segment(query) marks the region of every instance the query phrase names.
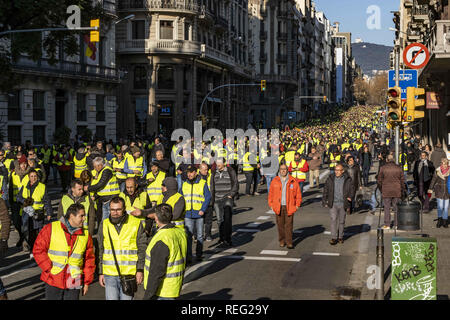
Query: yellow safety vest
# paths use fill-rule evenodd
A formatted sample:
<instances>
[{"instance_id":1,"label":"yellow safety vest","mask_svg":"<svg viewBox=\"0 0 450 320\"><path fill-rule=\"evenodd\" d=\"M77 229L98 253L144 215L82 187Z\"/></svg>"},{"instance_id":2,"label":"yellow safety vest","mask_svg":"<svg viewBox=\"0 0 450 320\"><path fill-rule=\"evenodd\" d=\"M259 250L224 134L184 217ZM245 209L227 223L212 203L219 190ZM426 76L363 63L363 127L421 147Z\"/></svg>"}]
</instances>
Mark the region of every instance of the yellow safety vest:
<instances>
[{"instance_id":1,"label":"yellow safety vest","mask_svg":"<svg viewBox=\"0 0 450 320\"><path fill-rule=\"evenodd\" d=\"M20 188L22 188L22 186L26 186L28 184L29 180L28 174L24 176L22 180L20 178L15 172L12 172L11 178L12 182L13 194L13 201L17 201L17 196L19 192Z\"/></svg>"},{"instance_id":2,"label":"yellow safety vest","mask_svg":"<svg viewBox=\"0 0 450 320\"><path fill-rule=\"evenodd\" d=\"M117 158L113 158L112 161L112 168L114 169L113 172L117 179L125 179L127 178L127 174L123 172L116 172L115 169L119 169L124 170L125 158L121 159L123 160L119 162Z\"/></svg>"},{"instance_id":3,"label":"yellow safety vest","mask_svg":"<svg viewBox=\"0 0 450 320\"><path fill-rule=\"evenodd\" d=\"M289 166L292 161L294 161L295 157L295 151L287 151L285 154L285 161L288 168Z\"/></svg>"},{"instance_id":4,"label":"yellow safety vest","mask_svg":"<svg viewBox=\"0 0 450 320\"><path fill-rule=\"evenodd\" d=\"M255 168L251 165L250 161L249 157L250 158L251 153L249 152L248 152L244 155L243 170L245 172L250 172L254 171Z\"/></svg>"},{"instance_id":5,"label":"yellow safety vest","mask_svg":"<svg viewBox=\"0 0 450 320\"><path fill-rule=\"evenodd\" d=\"M27 187L27 185L23 185L22 194L23 199L28 199L26 198L32 197L34 201L32 206L35 211L40 210L44 208L43 196L44 197L46 189L46 186L40 182L38 182L38 184L35 188L33 194L30 194L30 190Z\"/></svg>"},{"instance_id":6,"label":"yellow safety vest","mask_svg":"<svg viewBox=\"0 0 450 320\"><path fill-rule=\"evenodd\" d=\"M187 211L194 210L198 211L201 209L202 205L205 200L204 191L204 187L206 183L205 179L200 179L199 182L192 184L186 181L183 183L182 188L183 195L185 199L186 204L185 209Z\"/></svg>"},{"instance_id":7,"label":"yellow safety vest","mask_svg":"<svg viewBox=\"0 0 450 320\"><path fill-rule=\"evenodd\" d=\"M51 274L56 275L63 271L67 264L69 266L69 270L72 278L77 278L83 274L84 256L87 246L89 237L86 231L82 235L78 235L71 255L69 256L70 248L60 221L56 221L51 223L51 238L49 248L47 254L52 263Z\"/></svg>"},{"instance_id":8,"label":"yellow safety vest","mask_svg":"<svg viewBox=\"0 0 450 320\"><path fill-rule=\"evenodd\" d=\"M42 153L44 157L43 156L43 161L46 165L47 164L50 162L51 150L50 148L46 150L43 148L41 148L40 152Z\"/></svg>"},{"instance_id":9,"label":"yellow safety vest","mask_svg":"<svg viewBox=\"0 0 450 320\"><path fill-rule=\"evenodd\" d=\"M403 171L406 171L407 173L408 169L407 158L407 154L403 153L404 154L399 154L399 163L400 165L403 161L402 157L403 158L404 157Z\"/></svg>"},{"instance_id":10,"label":"yellow safety vest","mask_svg":"<svg viewBox=\"0 0 450 320\"><path fill-rule=\"evenodd\" d=\"M112 176L108 182L103 189L97 192L97 195L101 196L118 195L120 192L118 183L116 178L113 174ZM104 171L106 170L110 170L111 172L111 169L107 167L104 167L97 176L97 178L94 178L91 184L93 185L97 184L100 180Z\"/></svg>"},{"instance_id":11,"label":"yellow safety vest","mask_svg":"<svg viewBox=\"0 0 450 320\"><path fill-rule=\"evenodd\" d=\"M154 178L153 172L148 173L146 176L146 180L153 179L155 180L147 186L146 191L149 197L150 201L158 201L162 194L162 183L166 176L165 172L159 171L156 178L155 176Z\"/></svg>"},{"instance_id":12,"label":"yellow safety vest","mask_svg":"<svg viewBox=\"0 0 450 320\"><path fill-rule=\"evenodd\" d=\"M306 173L299 171L293 171L291 174L294 178L306 180ZM298 165L296 162L296 161L291 162L292 169L301 168L303 167L306 161L304 159L300 161Z\"/></svg>"},{"instance_id":13,"label":"yellow safety vest","mask_svg":"<svg viewBox=\"0 0 450 320\"><path fill-rule=\"evenodd\" d=\"M85 212L86 214L85 219L83 224L83 228L88 231L88 213L90 206L90 200L88 196L84 196L84 197L83 201L81 201L77 202L84 206ZM63 212L64 216L66 214L67 210L70 206L71 205L75 203L75 201L67 195L64 195L61 200L62 208L63 208Z\"/></svg>"},{"instance_id":14,"label":"yellow safety vest","mask_svg":"<svg viewBox=\"0 0 450 320\"><path fill-rule=\"evenodd\" d=\"M88 169L88 167L86 162L87 158L87 155L85 155L81 160L77 160L77 158L75 157L73 158L74 166L74 177L76 178L80 178L81 172Z\"/></svg>"},{"instance_id":15,"label":"yellow safety vest","mask_svg":"<svg viewBox=\"0 0 450 320\"><path fill-rule=\"evenodd\" d=\"M336 162L339 162L341 160L341 156L340 154L335 157L333 153L330 154L330 159L331 161L336 160ZM335 167L337 163L330 163L329 167L331 168Z\"/></svg>"},{"instance_id":16,"label":"yellow safety vest","mask_svg":"<svg viewBox=\"0 0 450 320\"><path fill-rule=\"evenodd\" d=\"M147 203L146 198L146 194L145 192L141 192L135 199L132 204L129 196L122 192L118 195L125 201L125 207L126 211L128 214L136 209L133 208L135 207L142 210L143 210Z\"/></svg>"},{"instance_id":17,"label":"yellow safety vest","mask_svg":"<svg viewBox=\"0 0 450 320\"><path fill-rule=\"evenodd\" d=\"M103 239L104 250L102 258L103 270L103 274L113 276L118 276L118 274L114 259L110 238L107 231L109 230L115 251L115 253L120 270L121 275L135 275L138 258L137 236L141 220L128 214L126 224L125 222L121 229L120 234L118 234L116 228L111 223L109 217L103 221Z\"/></svg>"},{"instance_id":18,"label":"yellow safety vest","mask_svg":"<svg viewBox=\"0 0 450 320\"><path fill-rule=\"evenodd\" d=\"M13 159L5 159L3 163L4 164L8 171L8 175L11 175L11 171L12 172L10 168L11 162L13 162Z\"/></svg>"},{"instance_id":19,"label":"yellow safety vest","mask_svg":"<svg viewBox=\"0 0 450 320\"><path fill-rule=\"evenodd\" d=\"M138 170L140 173L136 175L137 174L131 173L127 173L127 177L133 177L137 176L141 177L143 174L144 167L143 166L143 160L144 160L142 156L138 158L135 160L133 156L128 156L128 169L131 170Z\"/></svg>"},{"instance_id":20,"label":"yellow safety vest","mask_svg":"<svg viewBox=\"0 0 450 320\"><path fill-rule=\"evenodd\" d=\"M150 242L147 248L146 253L144 273L144 288L146 290L151 262L151 251L158 241L162 241L169 249L169 258L167 262L167 267L165 275L160 284L155 294L157 297L174 298L179 297L182 285L186 262L187 246L187 239L184 231L177 228L164 228L157 231Z\"/></svg>"},{"instance_id":21,"label":"yellow safety vest","mask_svg":"<svg viewBox=\"0 0 450 320\"><path fill-rule=\"evenodd\" d=\"M175 205L179 200L181 198L184 196L177 192L178 193L176 193L170 197L169 197L165 203L171 206L173 211ZM173 223L177 226L176 227L180 228L184 230L184 222L185 212L184 212L181 217L180 216L177 220L173 220L172 223ZM164 197L162 194L160 198L157 203L157 204L161 204Z\"/></svg>"}]
</instances>

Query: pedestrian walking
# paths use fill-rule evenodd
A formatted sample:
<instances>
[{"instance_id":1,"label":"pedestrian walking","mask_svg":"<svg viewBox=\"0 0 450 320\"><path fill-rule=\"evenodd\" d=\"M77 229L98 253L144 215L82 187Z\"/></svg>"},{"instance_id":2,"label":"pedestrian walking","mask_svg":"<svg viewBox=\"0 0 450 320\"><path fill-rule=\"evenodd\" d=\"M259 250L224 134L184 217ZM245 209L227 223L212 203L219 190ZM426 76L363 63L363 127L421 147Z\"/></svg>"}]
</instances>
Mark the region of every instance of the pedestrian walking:
<instances>
[{"instance_id":1,"label":"pedestrian walking","mask_svg":"<svg viewBox=\"0 0 450 320\"><path fill-rule=\"evenodd\" d=\"M311 151L308 155L309 177L309 179L310 189L315 187L319 188L320 184L320 170L322 162L322 156L321 152L318 151L316 147L311 147Z\"/></svg>"},{"instance_id":2,"label":"pedestrian walking","mask_svg":"<svg viewBox=\"0 0 450 320\"><path fill-rule=\"evenodd\" d=\"M137 289L137 285L142 284L145 259L145 249L147 248L148 240L144 228L145 228L140 219L126 213L125 208L125 201L119 197L114 197L110 202L110 216L101 222L98 233L99 241L99 253L101 258L99 265L99 282L101 286L105 288L105 292L106 300L132 300Z\"/></svg>"},{"instance_id":3,"label":"pedestrian walking","mask_svg":"<svg viewBox=\"0 0 450 320\"><path fill-rule=\"evenodd\" d=\"M6 256L8 248L8 242L10 231L10 227L11 223L7 208L6 203L4 199L0 198L0 260ZM0 300L8 300L7 292L0 277Z\"/></svg>"},{"instance_id":4,"label":"pedestrian walking","mask_svg":"<svg viewBox=\"0 0 450 320\"><path fill-rule=\"evenodd\" d=\"M355 199L356 193L360 190L362 190L362 184L361 173L359 165L355 163L355 160L353 156L349 156L347 159L347 165L345 168L346 171L352 180L353 194L355 195L352 197L350 209L349 207L347 210L347 214L351 214L354 212L355 208Z\"/></svg>"},{"instance_id":5,"label":"pedestrian walking","mask_svg":"<svg viewBox=\"0 0 450 320\"><path fill-rule=\"evenodd\" d=\"M293 248L292 236L293 234L293 222L294 214L298 209L302 202L302 196L299 184L294 177L288 174L288 169L285 163L280 166L279 175L274 178L271 185L268 197L268 203L270 208L275 212L278 231L278 238L280 247L287 246L288 250Z\"/></svg>"},{"instance_id":6,"label":"pedestrian walking","mask_svg":"<svg viewBox=\"0 0 450 320\"><path fill-rule=\"evenodd\" d=\"M443 157L440 162L440 166L437 167L434 174L429 187L428 194L432 194L433 190L437 201L437 214L438 214L436 227L439 228L442 226L445 228L448 228L448 211L449 207L450 197L447 187L447 181L450 174L449 162L447 158Z\"/></svg>"},{"instance_id":7,"label":"pedestrian walking","mask_svg":"<svg viewBox=\"0 0 450 320\"><path fill-rule=\"evenodd\" d=\"M155 214L155 221L158 227L146 250L145 257L144 284L145 293L143 300L157 299L160 300L173 300L179 297L181 291L186 263L187 247L187 241L185 232L181 229L176 227L171 221L174 219L172 215L172 207L167 204L161 204L156 207Z\"/></svg>"},{"instance_id":8,"label":"pedestrian walking","mask_svg":"<svg viewBox=\"0 0 450 320\"><path fill-rule=\"evenodd\" d=\"M354 195L352 181L348 173L344 172L344 168L342 164L337 164L334 169L334 174L330 174L326 180L323 193L322 204L325 207L330 209L331 225L331 237L330 244L335 245L338 243L344 243L344 231L346 215L346 211L350 208L352 199Z\"/></svg>"},{"instance_id":9,"label":"pedestrian walking","mask_svg":"<svg viewBox=\"0 0 450 320\"><path fill-rule=\"evenodd\" d=\"M214 207L219 227L219 238L218 245L225 247L232 247L232 242L231 238L232 230L232 219L234 200L238 193L239 186L236 172L231 167L226 166L224 157L216 160L216 169L211 178L214 182Z\"/></svg>"},{"instance_id":10,"label":"pedestrian walking","mask_svg":"<svg viewBox=\"0 0 450 320\"><path fill-rule=\"evenodd\" d=\"M89 286L93 281L95 269L95 261L92 237L83 228L83 223L86 214L84 208L81 204L72 204L67 210L65 215L59 220L45 226L39 234L36 240L33 250L34 257L36 262L42 271L40 279L45 283L45 295L47 300L78 300L81 290L83 295L87 294Z\"/></svg>"},{"instance_id":11,"label":"pedestrian walking","mask_svg":"<svg viewBox=\"0 0 450 320\"><path fill-rule=\"evenodd\" d=\"M422 151L419 160L417 160L414 166L413 176L414 178L414 183L418 191L418 196L422 204L423 211L426 213L430 213L430 206L429 197L427 193L435 170L433 163L428 159L428 154L426 151Z\"/></svg>"},{"instance_id":12,"label":"pedestrian walking","mask_svg":"<svg viewBox=\"0 0 450 320\"><path fill-rule=\"evenodd\" d=\"M363 183L364 187L368 186L369 175L370 169L372 166L372 162L373 162L372 158L372 154L369 151L369 147L365 146L362 153L360 154L359 159L359 165L360 163L363 179Z\"/></svg>"},{"instance_id":13,"label":"pedestrian walking","mask_svg":"<svg viewBox=\"0 0 450 320\"><path fill-rule=\"evenodd\" d=\"M386 159L386 164L382 166L377 178L377 184L379 189L381 190L384 208L384 222L383 229L389 229L391 225L391 207L393 208L394 214L394 226L397 227L397 205L406 191L403 171L401 167L395 164L394 156L390 154Z\"/></svg>"}]
</instances>

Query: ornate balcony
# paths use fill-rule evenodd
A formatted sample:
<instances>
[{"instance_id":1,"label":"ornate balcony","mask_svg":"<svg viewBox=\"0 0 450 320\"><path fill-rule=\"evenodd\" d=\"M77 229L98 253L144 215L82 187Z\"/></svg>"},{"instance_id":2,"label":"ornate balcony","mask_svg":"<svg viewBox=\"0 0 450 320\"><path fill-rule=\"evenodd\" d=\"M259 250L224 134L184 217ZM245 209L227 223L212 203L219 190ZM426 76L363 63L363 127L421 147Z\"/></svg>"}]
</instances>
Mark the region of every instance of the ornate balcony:
<instances>
[{"instance_id":1,"label":"ornate balcony","mask_svg":"<svg viewBox=\"0 0 450 320\"><path fill-rule=\"evenodd\" d=\"M166 53L170 54L193 55L200 55L201 51L200 43L192 41L184 40L154 40L141 39L137 40L123 40L118 42L118 46L117 51L120 54L162 54Z\"/></svg>"},{"instance_id":2,"label":"ornate balcony","mask_svg":"<svg viewBox=\"0 0 450 320\"><path fill-rule=\"evenodd\" d=\"M224 65L230 66L234 66L235 64L234 58L231 56L213 48L205 44L201 44L201 57L204 59L214 60L214 61Z\"/></svg>"},{"instance_id":3,"label":"ornate balcony","mask_svg":"<svg viewBox=\"0 0 450 320\"><path fill-rule=\"evenodd\" d=\"M162 12L180 12L190 14L201 14L201 8L195 1L191 0L123 0L119 2L118 11L139 11Z\"/></svg>"}]
</instances>

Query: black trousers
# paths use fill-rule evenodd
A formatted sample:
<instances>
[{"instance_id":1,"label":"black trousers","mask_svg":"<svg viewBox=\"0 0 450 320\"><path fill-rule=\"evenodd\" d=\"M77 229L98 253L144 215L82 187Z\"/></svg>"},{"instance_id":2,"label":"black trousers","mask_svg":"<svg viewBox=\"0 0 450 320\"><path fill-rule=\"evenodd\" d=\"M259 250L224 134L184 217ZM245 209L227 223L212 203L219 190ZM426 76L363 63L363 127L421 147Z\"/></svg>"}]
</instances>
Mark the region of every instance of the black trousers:
<instances>
[{"instance_id":1,"label":"black trousers","mask_svg":"<svg viewBox=\"0 0 450 320\"><path fill-rule=\"evenodd\" d=\"M370 168L363 168L363 182L364 186L367 186L368 184L369 176Z\"/></svg>"},{"instance_id":2,"label":"black trousers","mask_svg":"<svg viewBox=\"0 0 450 320\"><path fill-rule=\"evenodd\" d=\"M44 166L44 169L46 174L46 178L44 182L45 183L47 183L48 179L49 181L50 169L50 163L42 165Z\"/></svg>"},{"instance_id":3,"label":"black trousers","mask_svg":"<svg viewBox=\"0 0 450 320\"><path fill-rule=\"evenodd\" d=\"M69 170L67 171L59 171L61 179L61 183L62 189L64 192L67 191L71 181L71 171Z\"/></svg>"},{"instance_id":4,"label":"black trousers","mask_svg":"<svg viewBox=\"0 0 450 320\"><path fill-rule=\"evenodd\" d=\"M245 172L246 182L246 193L247 195L256 193L257 187L257 173L256 169L251 172ZM254 192L250 193L251 186L253 182L253 191Z\"/></svg>"},{"instance_id":5,"label":"black trousers","mask_svg":"<svg viewBox=\"0 0 450 320\"><path fill-rule=\"evenodd\" d=\"M211 237L212 224L213 218L213 212L212 207L208 207L204 215L204 219L205 231L204 236L205 234L205 240L207 237Z\"/></svg>"},{"instance_id":6,"label":"black trousers","mask_svg":"<svg viewBox=\"0 0 450 320\"><path fill-rule=\"evenodd\" d=\"M52 286L45 284L45 292L46 300L79 300L80 293L80 289L62 289Z\"/></svg>"},{"instance_id":7,"label":"black trousers","mask_svg":"<svg viewBox=\"0 0 450 320\"><path fill-rule=\"evenodd\" d=\"M223 220L219 225L219 239L223 241L230 242L231 242L232 228L232 208L226 205L223 209Z\"/></svg>"}]
</instances>

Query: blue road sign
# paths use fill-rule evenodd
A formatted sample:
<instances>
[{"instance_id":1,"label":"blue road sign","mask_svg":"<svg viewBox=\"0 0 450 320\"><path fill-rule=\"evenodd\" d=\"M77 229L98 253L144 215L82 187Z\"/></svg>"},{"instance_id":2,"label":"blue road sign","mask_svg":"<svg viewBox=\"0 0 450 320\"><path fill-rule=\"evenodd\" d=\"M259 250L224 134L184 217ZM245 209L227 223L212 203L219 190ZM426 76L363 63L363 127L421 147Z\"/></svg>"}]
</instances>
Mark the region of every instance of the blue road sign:
<instances>
[{"instance_id":1,"label":"blue road sign","mask_svg":"<svg viewBox=\"0 0 450 320\"><path fill-rule=\"evenodd\" d=\"M401 91L401 99L406 99L407 97L406 91L407 87L418 87L418 81L417 70L399 70L399 86L402 90ZM388 87L394 87L395 85L395 70L389 70L388 81Z\"/></svg>"}]
</instances>

